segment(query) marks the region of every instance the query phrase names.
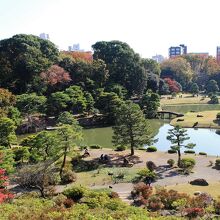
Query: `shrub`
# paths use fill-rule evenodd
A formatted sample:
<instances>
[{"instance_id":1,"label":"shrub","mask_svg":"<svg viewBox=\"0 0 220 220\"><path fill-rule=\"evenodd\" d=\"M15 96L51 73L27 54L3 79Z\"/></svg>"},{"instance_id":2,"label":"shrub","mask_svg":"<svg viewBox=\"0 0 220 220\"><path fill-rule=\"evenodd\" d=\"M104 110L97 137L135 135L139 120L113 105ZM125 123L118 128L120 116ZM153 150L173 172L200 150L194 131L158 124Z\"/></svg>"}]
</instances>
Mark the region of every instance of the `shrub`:
<instances>
[{"instance_id":1,"label":"shrub","mask_svg":"<svg viewBox=\"0 0 220 220\"><path fill-rule=\"evenodd\" d=\"M177 153L177 151L172 149L170 149L169 148L168 153L171 154Z\"/></svg>"},{"instance_id":2,"label":"shrub","mask_svg":"<svg viewBox=\"0 0 220 220\"><path fill-rule=\"evenodd\" d=\"M157 150L158 149L154 146L151 146L147 148L147 152L156 152Z\"/></svg>"},{"instance_id":3,"label":"shrub","mask_svg":"<svg viewBox=\"0 0 220 220\"><path fill-rule=\"evenodd\" d=\"M185 170L190 170L194 167L196 162L195 163L195 159L191 158L183 158L182 160L181 158L180 164L180 168L183 168Z\"/></svg>"},{"instance_id":4,"label":"shrub","mask_svg":"<svg viewBox=\"0 0 220 220\"><path fill-rule=\"evenodd\" d=\"M92 149L101 149L103 148L99 145L90 145L89 148Z\"/></svg>"},{"instance_id":5,"label":"shrub","mask_svg":"<svg viewBox=\"0 0 220 220\"><path fill-rule=\"evenodd\" d=\"M220 169L220 159L216 159L215 163L215 167L218 169Z\"/></svg>"},{"instance_id":6,"label":"shrub","mask_svg":"<svg viewBox=\"0 0 220 220\"><path fill-rule=\"evenodd\" d=\"M126 150L126 146L122 145L118 145L118 147L117 145L115 151L122 151Z\"/></svg>"},{"instance_id":7,"label":"shrub","mask_svg":"<svg viewBox=\"0 0 220 220\"><path fill-rule=\"evenodd\" d=\"M69 207L73 206L74 202L72 199L68 199L67 197L66 201L65 199L63 203L66 208L71 208Z\"/></svg>"},{"instance_id":8,"label":"shrub","mask_svg":"<svg viewBox=\"0 0 220 220\"><path fill-rule=\"evenodd\" d=\"M220 195L214 202L214 206L215 212L216 214L220 214Z\"/></svg>"},{"instance_id":9,"label":"shrub","mask_svg":"<svg viewBox=\"0 0 220 220\"><path fill-rule=\"evenodd\" d=\"M163 204L165 209L173 209L173 203L178 200L183 199L185 199L188 203L190 200L190 199L189 195L188 195L184 193L180 193L174 190L170 190L168 191L167 189L163 188L157 188L156 191L155 195L159 198L160 198L160 199Z\"/></svg>"},{"instance_id":10,"label":"shrub","mask_svg":"<svg viewBox=\"0 0 220 220\"><path fill-rule=\"evenodd\" d=\"M212 205L213 201L213 198L207 193L200 193L200 194L194 197L193 196L190 203L190 207L206 208L207 207L211 205Z\"/></svg>"},{"instance_id":11,"label":"shrub","mask_svg":"<svg viewBox=\"0 0 220 220\"><path fill-rule=\"evenodd\" d=\"M53 198L53 201L57 204L55 205L61 206L65 203L64 202L67 198L65 195L61 194L58 195Z\"/></svg>"},{"instance_id":12,"label":"shrub","mask_svg":"<svg viewBox=\"0 0 220 220\"><path fill-rule=\"evenodd\" d=\"M148 161L146 162L146 166L150 171L154 171L156 168L156 166L154 162L152 161Z\"/></svg>"},{"instance_id":13,"label":"shrub","mask_svg":"<svg viewBox=\"0 0 220 220\"><path fill-rule=\"evenodd\" d=\"M63 194L69 198L76 202L80 200L85 194L87 191L87 189L83 187L79 186L75 186L70 188L66 190L65 190Z\"/></svg>"},{"instance_id":14,"label":"shrub","mask_svg":"<svg viewBox=\"0 0 220 220\"><path fill-rule=\"evenodd\" d=\"M73 172L73 171L69 169L65 169L63 172L61 179L62 183L65 184L71 183L76 181L76 177L77 179L75 172Z\"/></svg>"},{"instance_id":15,"label":"shrub","mask_svg":"<svg viewBox=\"0 0 220 220\"><path fill-rule=\"evenodd\" d=\"M170 167L174 167L173 166L175 163L176 162L172 159L168 159L167 162L167 163Z\"/></svg>"},{"instance_id":16,"label":"shrub","mask_svg":"<svg viewBox=\"0 0 220 220\"><path fill-rule=\"evenodd\" d=\"M109 196L111 198L119 198L119 196L117 192L111 192Z\"/></svg>"},{"instance_id":17,"label":"shrub","mask_svg":"<svg viewBox=\"0 0 220 220\"><path fill-rule=\"evenodd\" d=\"M156 175L155 172L148 170L150 169L145 168L140 170L139 170L137 174L139 175L140 179L142 179L142 180L146 178L150 178L154 181L156 179Z\"/></svg>"},{"instance_id":18,"label":"shrub","mask_svg":"<svg viewBox=\"0 0 220 220\"><path fill-rule=\"evenodd\" d=\"M190 218L190 219L193 218L202 217L205 213L203 208L186 208L185 211L186 212L186 216Z\"/></svg>"},{"instance_id":19,"label":"shrub","mask_svg":"<svg viewBox=\"0 0 220 220\"><path fill-rule=\"evenodd\" d=\"M193 150L185 150L184 153L193 154L195 154L195 151Z\"/></svg>"},{"instance_id":20,"label":"shrub","mask_svg":"<svg viewBox=\"0 0 220 220\"><path fill-rule=\"evenodd\" d=\"M219 101L217 96L216 95L212 95L210 98L210 99L209 103L212 104L219 104Z\"/></svg>"},{"instance_id":21,"label":"shrub","mask_svg":"<svg viewBox=\"0 0 220 220\"><path fill-rule=\"evenodd\" d=\"M135 185L134 184L134 188L132 192L131 193L133 199L137 199L139 200L143 199L146 200L151 196L153 192L153 188L150 186L149 186L142 182L139 183Z\"/></svg>"},{"instance_id":22,"label":"shrub","mask_svg":"<svg viewBox=\"0 0 220 220\"><path fill-rule=\"evenodd\" d=\"M207 155L207 153L203 152L199 152L199 155Z\"/></svg>"},{"instance_id":23,"label":"shrub","mask_svg":"<svg viewBox=\"0 0 220 220\"><path fill-rule=\"evenodd\" d=\"M196 185L203 186L208 186L209 185L207 181L204 179L196 179L192 181L190 181L191 186L192 185Z\"/></svg>"},{"instance_id":24,"label":"shrub","mask_svg":"<svg viewBox=\"0 0 220 220\"><path fill-rule=\"evenodd\" d=\"M217 112L216 119L219 120L220 118L220 111L218 114Z\"/></svg>"},{"instance_id":25,"label":"shrub","mask_svg":"<svg viewBox=\"0 0 220 220\"><path fill-rule=\"evenodd\" d=\"M158 196L155 195L151 196L148 200L147 204L147 208L153 211L157 211L162 209L164 207L163 203L162 203L160 198Z\"/></svg>"}]
</instances>

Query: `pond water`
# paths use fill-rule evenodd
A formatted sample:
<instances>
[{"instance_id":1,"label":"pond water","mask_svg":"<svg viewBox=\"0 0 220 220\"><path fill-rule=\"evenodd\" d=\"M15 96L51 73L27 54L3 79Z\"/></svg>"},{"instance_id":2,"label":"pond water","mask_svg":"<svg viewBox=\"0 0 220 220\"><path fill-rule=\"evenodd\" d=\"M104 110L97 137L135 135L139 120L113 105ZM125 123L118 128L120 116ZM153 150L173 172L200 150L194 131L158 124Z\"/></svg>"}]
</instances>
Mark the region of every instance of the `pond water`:
<instances>
[{"instance_id":1,"label":"pond water","mask_svg":"<svg viewBox=\"0 0 220 220\"><path fill-rule=\"evenodd\" d=\"M190 140L189 140L184 143L195 143L196 145L197 146L193 149L197 153L201 152L205 152L210 155L220 155L220 135L216 134L214 129L210 130L211 129L198 129L188 128L186 133L190 136ZM84 140L82 144L92 145L93 144L98 144L102 146L103 147L113 147L112 142L111 144L112 136L113 132L111 127L107 127L103 128L100 128L84 129ZM168 130L172 128L173 127L169 125L167 121L157 120L150 120L150 125L151 125L153 129L152 129L155 136L155 139L158 139L158 142L154 144L160 151L167 151L170 147L170 142L166 139L168 132ZM183 150L187 150L184 147Z\"/></svg>"}]
</instances>

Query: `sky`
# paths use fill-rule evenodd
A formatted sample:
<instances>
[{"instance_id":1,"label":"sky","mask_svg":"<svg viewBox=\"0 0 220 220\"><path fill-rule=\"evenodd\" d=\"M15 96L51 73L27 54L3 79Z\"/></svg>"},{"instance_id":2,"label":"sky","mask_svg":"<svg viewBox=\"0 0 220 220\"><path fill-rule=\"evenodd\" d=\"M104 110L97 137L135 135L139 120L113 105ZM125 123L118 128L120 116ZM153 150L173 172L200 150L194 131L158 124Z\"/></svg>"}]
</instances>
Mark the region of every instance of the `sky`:
<instances>
[{"instance_id":1,"label":"sky","mask_svg":"<svg viewBox=\"0 0 220 220\"><path fill-rule=\"evenodd\" d=\"M150 58L154 55L161 54L166 57L168 56L168 48L171 46L177 46L184 43L188 48L188 52L209 52L211 56L216 54L216 46L220 45L220 29L219 25L220 17L220 0L0 0L0 39L9 38L16 34L30 34L39 35L41 33L46 33L50 35L50 40L62 49L67 50L68 46L79 43L81 48L85 50L91 50L91 46L98 41L104 41L119 40L127 43L138 53L145 58Z\"/></svg>"}]
</instances>

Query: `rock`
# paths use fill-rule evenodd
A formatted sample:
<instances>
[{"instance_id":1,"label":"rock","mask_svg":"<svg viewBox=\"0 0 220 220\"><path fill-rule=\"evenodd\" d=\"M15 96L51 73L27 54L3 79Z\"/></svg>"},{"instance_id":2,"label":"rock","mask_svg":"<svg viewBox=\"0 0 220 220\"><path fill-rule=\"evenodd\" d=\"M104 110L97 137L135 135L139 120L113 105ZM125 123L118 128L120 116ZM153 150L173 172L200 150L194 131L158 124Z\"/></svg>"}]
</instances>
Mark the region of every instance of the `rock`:
<instances>
[{"instance_id":1,"label":"rock","mask_svg":"<svg viewBox=\"0 0 220 220\"><path fill-rule=\"evenodd\" d=\"M191 186L192 185L196 185L203 186L208 186L209 185L207 181L204 179L196 179L192 181L190 181Z\"/></svg>"},{"instance_id":2,"label":"rock","mask_svg":"<svg viewBox=\"0 0 220 220\"><path fill-rule=\"evenodd\" d=\"M196 196L200 195L202 192L200 191L195 191L194 194Z\"/></svg>"}]
</instances>

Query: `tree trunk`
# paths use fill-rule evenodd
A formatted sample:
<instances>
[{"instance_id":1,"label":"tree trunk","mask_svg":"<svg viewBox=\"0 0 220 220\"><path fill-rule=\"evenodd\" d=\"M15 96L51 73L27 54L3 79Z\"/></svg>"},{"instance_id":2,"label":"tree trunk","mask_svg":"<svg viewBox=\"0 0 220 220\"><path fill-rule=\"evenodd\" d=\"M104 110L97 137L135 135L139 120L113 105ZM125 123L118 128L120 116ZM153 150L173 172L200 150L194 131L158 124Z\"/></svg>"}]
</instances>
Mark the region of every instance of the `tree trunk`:
<instances>
[{"instance_id":1,"label":"tree trunk","mask_svg":"<svg viewBox=\"0 0 220 220\"><path fill-rule=\"evenodd\" d=\"M181 157L181 153L179 149L178 151L178 167L180 167Z\"/></svg>"},{"instance_id":2,"label":"tree trunk","mask_svg":"<svg viewBox=\"0 0 220 220\"><path fill-rule=\"evenodd\" d=\"M63 160L60 171L60 178L62 178L63 170L66 164L66 160L67 152L68 147L66 145L64 152L64 156Z\"/></svg>"},{"instance_id":3,"label":"tree trunk","mask_svg":"<svg viewBox=\"0 0 220 220\"><path fill-rule=\"evenodd\" d=\"M134 155L134 148L132 144L131 147L131 156Z\"/></svg>"}]
</instances>

